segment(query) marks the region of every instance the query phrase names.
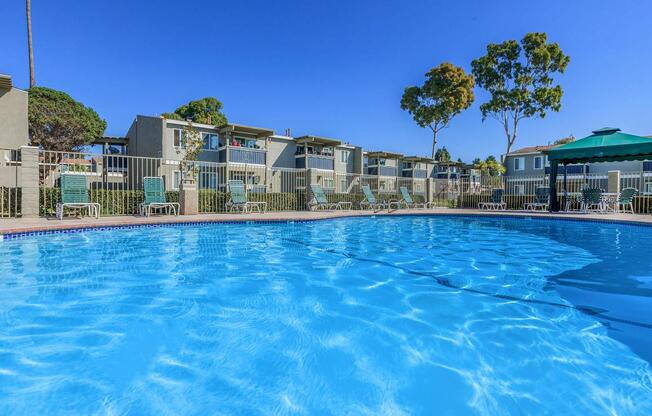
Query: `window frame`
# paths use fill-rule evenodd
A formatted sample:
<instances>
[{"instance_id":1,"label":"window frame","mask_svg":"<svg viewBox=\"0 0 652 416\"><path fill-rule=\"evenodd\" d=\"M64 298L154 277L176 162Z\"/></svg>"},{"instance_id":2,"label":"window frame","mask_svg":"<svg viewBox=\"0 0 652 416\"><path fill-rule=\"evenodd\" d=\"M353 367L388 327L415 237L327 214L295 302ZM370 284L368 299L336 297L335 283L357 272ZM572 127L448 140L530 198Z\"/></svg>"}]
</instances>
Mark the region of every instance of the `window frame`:
<instances>
[{"instance_id":1,"label":"window frame","mask_svg":"<svg viewBox=\"0 0 652 416\"><path fill-rule=\"evenodd\" d=\"M523 157L515 157L513 160L513 170L516 171L524 171L525 169L525 165L524 167L525 158ZM517 161L519 166L518 168L517 166Z\"/></svg>"}]
</instances>

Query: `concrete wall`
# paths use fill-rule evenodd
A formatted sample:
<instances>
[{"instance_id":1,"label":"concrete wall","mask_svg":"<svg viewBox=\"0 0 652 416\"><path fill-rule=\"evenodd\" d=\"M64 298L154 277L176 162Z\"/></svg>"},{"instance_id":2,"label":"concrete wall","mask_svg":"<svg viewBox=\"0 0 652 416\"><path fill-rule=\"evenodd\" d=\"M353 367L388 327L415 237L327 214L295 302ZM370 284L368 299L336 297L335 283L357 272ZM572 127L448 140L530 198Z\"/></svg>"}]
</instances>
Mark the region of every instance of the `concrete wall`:
<instances>
[{"instance_id":1,"label":"concrete wall","mask_svg":"<svg viewBox=\"0 0 652 416\"><path fill-rule=\"evenodd\" d=\"M159 117L143 116L138 115L132 124L127 134L129 141L129 156L161 158L165 158L163 148L163 142L161 139L163 136L163 119Z\"/></svg>"},{"instance_id":2,"label":"concrete wall","mask_svg":"<svg viewBox=\"0 0 652 416\"><path fill-rule=\"evenodd\" d=\"M336 147L334 153L334 171L338 173L355 173L355 149L348 147ZM348 153L348 161L345 163L342 162L342 153Z\"/></svg>"},{"instance_id":3,"label":"concrete wall","mask_svg":"<svg viewBox=\"0 0 652 416\"><path fill-rule=\"evenodd\" d=\"M15 88L8 89L0 89L0 148L9 149L16 149L28 144L29 139L28 126L28 92Z\"/></svg>"},{"instance_id":4,"label":"concrete wall","mask_svg":"<svg viewBox=\"0 0 652 416\"><path fill-rule=\"evenodd\" d=\"M295 161L296 143L290 138L284 138L271 136L268 140L267 155L267 168L295 168Z\"/></svg>"},{"instance_id":5,"label":"concrete wall","mask_svg":"<svg viewBox=\"0 0 652 416\"><path fill-rule=\"evenodd\" d=\"M506 156L505 160L506 176L530 176L541 175L545 174L545 160L542 159L542 169L534 169L535 157L539 157L543 158L543 154L540 153L538 154L510 155ZM524 165L523 170L514 170L514 158L522 158Z\"/></svg>"}]
</instances>

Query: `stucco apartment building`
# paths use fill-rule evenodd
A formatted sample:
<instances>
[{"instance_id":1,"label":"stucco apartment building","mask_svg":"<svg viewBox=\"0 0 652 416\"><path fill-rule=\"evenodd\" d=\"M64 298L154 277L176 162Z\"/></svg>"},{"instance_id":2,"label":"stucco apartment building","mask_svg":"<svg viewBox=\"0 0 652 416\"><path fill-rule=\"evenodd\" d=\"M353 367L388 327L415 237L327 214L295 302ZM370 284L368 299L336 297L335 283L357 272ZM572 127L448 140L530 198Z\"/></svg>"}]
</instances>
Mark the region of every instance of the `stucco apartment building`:
<instances>
[{"instance_id":1,"label":"stucco apartment building","mask_svg":"<svg viewBox=\"0 0 652 416\"><path fill-rule=\"evenodd\" d=\"M19 179L18 158L19 153L15 150L27 144L29 140L28 129L28 92L13 86L12 79L9 75L0 74L0 187L16 187Z\"/></svg>"},{"instance_id":2,"label":"stucco apartment building","mask_svg":"<svg viewBox=\"0 0 652 416\"><path fill-rule=\"evenodd\" d=\"M231 123L221 127L192 122L193 129L201 135L204 146L198 158L201 162L214 162L199 165L199 188L222 188L228 180L237 179L245 180L251 191L270 189L281 191L305 186L305 178L294 169L309 169L314 173L310 178L328 190L346 186L336 179L351 174L362 173L362 149L345 143L337 139L308 135L295 138L277 134L271 129ZM179 162L184 157L184 130L189 126L187 121L167 119L159 116L148 116L138 115L126 134L130 156L152 158L152 164L159 162L163 165L157 168L166 179L166 188L177 189L181 178ZM148 164L147 159L138 163ZM218 167L215 163L224 164Z\"/></svg>"},{"instance_id":3,"label":"stucco apartment building","mask_svg":"<svg viewBox=\"0 0 652 416\"><path fill-rule=\"evenodd\" d=\"M518 177L543 175L549 173L549 164L544 151L556 147L556 145L546 145L542 146L537 146L525 147L511 152L505 155L505 165L506 171L504 175ZM567 174L607 174L609 171L618 170L622 172L636 172L647 171L652 172L652 162L648 161L623 161L619 162L608 162L568 165L567 168ZM564 171L564 167L560 166L559 171L561 175Z\"/></svg>"}]
</instances>

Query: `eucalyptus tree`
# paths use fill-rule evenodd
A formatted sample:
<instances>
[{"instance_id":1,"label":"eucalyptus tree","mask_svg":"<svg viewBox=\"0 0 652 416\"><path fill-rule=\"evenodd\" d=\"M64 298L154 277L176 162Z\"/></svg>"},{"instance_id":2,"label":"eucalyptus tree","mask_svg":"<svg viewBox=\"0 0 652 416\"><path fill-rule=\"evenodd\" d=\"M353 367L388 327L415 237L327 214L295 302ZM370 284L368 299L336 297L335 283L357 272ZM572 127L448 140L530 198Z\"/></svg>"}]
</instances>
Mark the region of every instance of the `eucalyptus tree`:
<instances>
[{"instance_id":1,"label":"eucalyptus tree","mask_svg":"<svg viewBox=\"0 0 652 416\"><path fill-rule=\"evenodd\" d=\"M449 63L445 62L425 73L426 79L422 86L410 86L405 89L400 104L402 109L408 111L419 126L423 128L429 128L433 133L431 157L435 157L438 133L449 125L452 118L470 106L474 99L474 81L472 76L465 73L464 69Z\"/></svg>"},{"instance_id":2,"label":"eucalyptus tree","mask_svg":"<svg viewBox=\"0 0 652 416\"><path fill-rule=\"evenodd\" d=\"M528 33L519 43L515 40L508 40L499 44L489 44L486 49L486 55L472 61L472 71L477 85L489 93L489 100L480 105L483 121L488 117L494 118L502 124L507 142L506 153L510 152L518 134L520 120L533 117L544 118L548 111L560 111L563 91L559 84L555 84L554 75L564 73L570 60L557 43L548 43L546 33Z\"/></svg>"}]
</instances>

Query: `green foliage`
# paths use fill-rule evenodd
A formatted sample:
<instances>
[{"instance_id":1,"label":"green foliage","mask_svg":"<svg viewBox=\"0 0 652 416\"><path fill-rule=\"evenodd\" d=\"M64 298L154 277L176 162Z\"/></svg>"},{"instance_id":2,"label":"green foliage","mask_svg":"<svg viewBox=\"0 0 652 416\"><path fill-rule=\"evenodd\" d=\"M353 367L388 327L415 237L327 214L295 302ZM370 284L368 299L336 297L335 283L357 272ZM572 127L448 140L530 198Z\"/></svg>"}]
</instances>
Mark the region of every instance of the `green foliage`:
<instances>
[{"instance_id":1,"label":"green foliage","mask_svg":"<svg viewBox=\"0 0 652 416\"><path fill-rule=\"evenodd\" d=\"M555 140L553 144L556 145L566 144L572 142L576 140L576 139L572 134L571 136Z\"/></svg>"},{"instance_id":2,"label":"green foliage","mask_svg":"<svg viewBox=\"0 0 652 416\"><path fill-rule=\"evenodd\" d=\"M519 121L525 118L535 117L544 118L548 111L560 111L561 105L562 89L560 85L553 85L553 74L564 72L570 60L562 51L557 43L547 43L547 35L543 33L529 33L522 39L520 44L515 40L509 40L499 44L488 44L486 55L472 61L472 72L478 85L490 93L490 100L480 105L483 120L490 116L496 119L503 125L507 140L507 153L509 153L517 136Z\"/></svg>"},{"instance_id":3,"label":"green foliage","mask_svg":"<svg viewBox=\"0 0 652 416\"><path fill-rule=\"evenodd\" d=\"M101 207L101 215L105 216L118 215L138 215L138 205L144 201L144 192L140 190L114 190L94 189L89 191L89 201L99 203ZM268 211L304 210L306 206L304 194L294 193L248 193L249 201L266 201L268 205ZM220 213L225 212L225 205L229 198L229 194L211 189L200 189L198 193L199 211L205 213ZM51 216L55 214L55 208L60 199L60 188L40 188L40 216ZM179 191L166 191L167 202L179 202Z\"/></svg>"},{"instance_id":4,"label":"green foliage","mask_svg":"<svg viewBox=\"0 0 652 416\"><path fill-rule=\"evenodd\" d=\"M476 158L473 163L475 169L479 169L483 175L496 176L502 175L505 171L504 165L497 161L494 156L489 155L484 162L480 158Z\"/></svg>"},{"instance_id":5,"label":"green foliage","mask_svg":"<svg viewBox=\"0 0 652 416\"><path fill-rule=\"evenodd\" d=\"M161 116L168 119L185 120L189 119L196 123L208 124L217 126L221 126L227 124L227 117L222 113L223 103L214 97L207 97L201 99L192 101L179 107L172 113L163 113Z\"/></svg>"},{"instance_id":6,"label":"green foliage","mask_svg":"<svg viewBox=\"0 0 652 416\"><path fill-rule=\"evenodd\" d=\"M435 152L434 158L436 161L443 162L450 162L451 160L451 156L446 147L442 147Z\"/></svg>"},{"instance_id":7,"label":"green foliage","mask_svg":"<svg viewBox=\"0 0 652 416\"><path fill-rule=\"evenodd\" d=\"M473 87L474 81L472 75L467 75L463 69L450 63L442 63L425 74L426 80L421 87L413 86L406 88L401 99L401 108L408 111L413 117L416 123L423 128L430 128L433 133L432 157L434 158L438 132L447 126L453 117L469 107L474 99Z\"/></svg>"},{"instance_id":8,"label":"green foliage","mask_svg":"<svg viewBox=\"0 0 652 416\"><path fill-rule=\"evenodd\" d=\"M20 213L21 207L21 202L22 188L14 187L0 187L0 217L16 217Z\"/></svg>"},{"instance_id":9,"label":"green foliage","mask_svg":"<svg viewBox=\"0 0 652 416\"><path fill-rule=\"evenodd\" d=\"M106 128L106 121L100 118L94 110L73 99L67 93L44 87L31 87L29 91L28 109L29 131L31 144L42 148L46 150L67 151L75 150L89 143L94 139L102 136Z\"/></svg>"},{"instance_id":10,"label":"green foliage","mask_svg":"<svg viewBox=\"0 0 652 416\"><path fill-rule=\"evenodd\" d=\"M197 160L199 155L203 148L203 142L201 134L195 130L192 122L188 122L184 128L183 133L183 149L178 149L176 153L184 153L180 162L180 169L182 176L182 182L190 179L194 182L196 179L199 169L193 162Z\"/></svg>"}]
</instances>

